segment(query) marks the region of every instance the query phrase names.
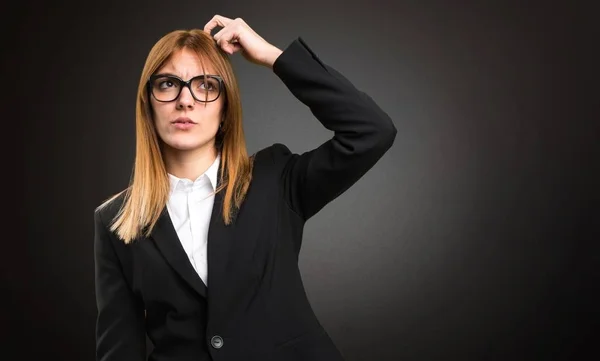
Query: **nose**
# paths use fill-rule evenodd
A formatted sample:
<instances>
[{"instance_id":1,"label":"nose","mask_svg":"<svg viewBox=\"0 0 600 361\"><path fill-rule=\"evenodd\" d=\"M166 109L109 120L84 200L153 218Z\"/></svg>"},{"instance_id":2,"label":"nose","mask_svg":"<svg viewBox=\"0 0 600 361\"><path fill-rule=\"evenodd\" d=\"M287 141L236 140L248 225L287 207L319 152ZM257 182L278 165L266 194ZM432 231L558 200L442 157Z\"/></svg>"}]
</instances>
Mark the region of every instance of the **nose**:
<instances>
[{"instance_id":1,"label":"nose","mask_svg":"<svg viewBox=\"0 0 600 361\"><path fill-rule=\"evenodd\" d=\"M191 109L189 108L193 108L195 104L195 100L192 95L190 90L188 87L184 87L181 91L180 95L177 99L177 107L181 109L186 108Z\"/></svg>"}]
</instances>

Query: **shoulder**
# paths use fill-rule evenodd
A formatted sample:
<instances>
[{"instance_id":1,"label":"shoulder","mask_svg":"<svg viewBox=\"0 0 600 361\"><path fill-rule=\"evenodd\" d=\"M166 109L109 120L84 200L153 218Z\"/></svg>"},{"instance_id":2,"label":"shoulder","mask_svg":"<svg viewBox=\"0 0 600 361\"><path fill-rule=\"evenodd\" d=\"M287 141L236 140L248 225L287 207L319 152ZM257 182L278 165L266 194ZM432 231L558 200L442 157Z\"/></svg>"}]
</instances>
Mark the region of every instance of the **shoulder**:
<instances>
[{"instance_id":1,"label":"shoulder","mask_svg":"<svg viewBox=\"0 0 600 361\"><path fill-rule=\"evenodd\" d=\"M272 145L262 148L253 155L254 161L254 168L256 172L267 172L272 173L273 171L277 172L282 170L294 160L298 155L290 150L290 149L287 145L280 143L273 143Z\"/></svg>"},{"instance_id":2,"label":"shoulder","mask_svg":"<svg viewBox=\"0 0 600 361\"><path fill-rule=\"evenodd\" d=\"M274 143L267 147L261 149L254 154L255 162L262 163L269 163L272 165L279 165L284 164L296 155L291 151L287 145L280 143Z\"/></svg>"},{"instance_id":3,"label":"shoulder","mask_svg":"<svg viewBox=\"0 0 600 361\"><path fill-rule=\"evenodd\" d=\"M124 189L124 190L116 194L105 200L96 207L94 211L94 215L98 222L99 220L106 225L113 220L120 211L124 202L126 194L128 189Z\"/></svg>"}]
</instances>

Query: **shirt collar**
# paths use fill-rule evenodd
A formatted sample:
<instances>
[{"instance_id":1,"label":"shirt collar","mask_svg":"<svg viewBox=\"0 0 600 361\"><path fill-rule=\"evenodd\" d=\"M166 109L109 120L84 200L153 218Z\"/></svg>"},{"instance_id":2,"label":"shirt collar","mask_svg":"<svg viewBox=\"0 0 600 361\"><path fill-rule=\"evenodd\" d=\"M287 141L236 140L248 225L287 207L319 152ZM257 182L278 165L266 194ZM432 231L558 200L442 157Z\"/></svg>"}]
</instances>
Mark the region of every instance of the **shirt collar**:
<instances>
[{"instance_id":1,"label":"shirt collar","mask_svg":"<svg viewBox=\"0 0 600 361\"><path fill-rule=\"evenodd\" d=\"M171 187L171 191L180 190L190 189L202 186L206 182L207 178L214 192L216 188L217 184L218 171L221 157L219 152L215 160L208 169L193 182L191 180L177 177L169 173L168 174Z\"/></svg>"},{"instance_id":2,"label":"shirt collar","mask_svg":"<svg viewBox=\"0 0 600 361\"><path fill-rule=\"evenodd\" d=\"M213 190L215 190L217 185L217 179L220 160L220 153L218 153L216 158L212 165L211 165L205 173L209 179L211 183Z\"/></svg>"}]
</instances>

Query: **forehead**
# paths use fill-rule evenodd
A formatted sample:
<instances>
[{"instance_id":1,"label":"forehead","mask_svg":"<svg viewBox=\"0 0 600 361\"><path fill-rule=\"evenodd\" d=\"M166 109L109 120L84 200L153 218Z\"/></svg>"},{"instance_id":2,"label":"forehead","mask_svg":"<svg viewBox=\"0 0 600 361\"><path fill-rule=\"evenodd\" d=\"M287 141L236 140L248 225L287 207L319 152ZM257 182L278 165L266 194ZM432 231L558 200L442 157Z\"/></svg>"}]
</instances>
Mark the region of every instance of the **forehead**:
<instances>
[{"instance_id":1,"label":"forehead","mask_svg":"<svg viewBox=\"0 0 600 361\"><path fill-rule=\"evenodd\" d=\"M157 73L167 73L179 76L185 79L195 76L203 74L203 71L201 59L199 55L193 51L186 48L183 48L174 52L157 71ZM216 74L213 64L205 57L201 58L204 63L204 71L208 74Z\"/></svg>"}]
</instances>

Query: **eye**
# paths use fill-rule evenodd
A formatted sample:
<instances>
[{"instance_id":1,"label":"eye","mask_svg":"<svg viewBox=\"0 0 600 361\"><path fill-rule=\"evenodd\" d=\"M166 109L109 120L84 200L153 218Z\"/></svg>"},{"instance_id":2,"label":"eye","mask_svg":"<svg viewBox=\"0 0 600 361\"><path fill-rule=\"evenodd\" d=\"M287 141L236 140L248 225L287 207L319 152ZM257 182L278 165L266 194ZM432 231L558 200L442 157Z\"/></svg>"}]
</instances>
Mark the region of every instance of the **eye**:
<instances>
[{"instance_id":1,"label":"eye","mask_svg":"<svg viewBox=\"0 0 600 361\"><path fill-rule=\"evenodd\" d=\"M214 85L211 83L207 81L205 81L201 83L200 87L203 89L208 90L212 90L214 89Z\"/></svg>"},{"instance_id":2,"label":"eye","mask_svg":"<svg viewBox=\"0 0 600 361\"><path fill-rule=\"evenodd\" d=\"M166 90L174 88L177 88L179 84L176 80L169 77L161 77L154 80L153 87L160 90Z\"/></svg>"},{"instance_id":3,"label":"eye","mask_svg":"<svg viewBox=\"0 0 600 361\"><path fill-rule=\"evenodd\" d=\"M202 91L207 92L218 92L219 90L219 82L216 80L212 78L198 78L194 85L195 88Z\"/></svg>"},{"instance_id":4,"label":"eye","mask_svg":"<svg viewBox=\"0 0 600 361\"><path fill-rule=\"evenodd\" d=\"M158 83L158 87L162 89L163 89L175 86L175 84L170 80L163 80Z\"/></svg>"}]
</instances>

